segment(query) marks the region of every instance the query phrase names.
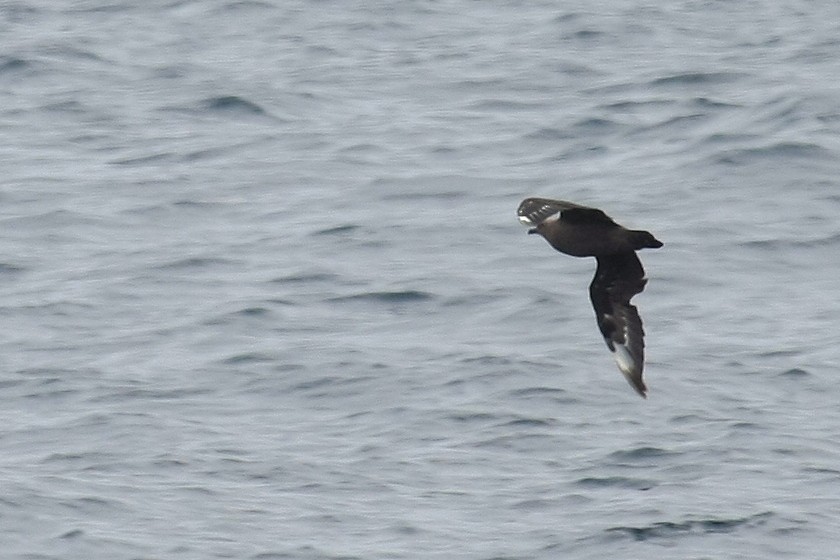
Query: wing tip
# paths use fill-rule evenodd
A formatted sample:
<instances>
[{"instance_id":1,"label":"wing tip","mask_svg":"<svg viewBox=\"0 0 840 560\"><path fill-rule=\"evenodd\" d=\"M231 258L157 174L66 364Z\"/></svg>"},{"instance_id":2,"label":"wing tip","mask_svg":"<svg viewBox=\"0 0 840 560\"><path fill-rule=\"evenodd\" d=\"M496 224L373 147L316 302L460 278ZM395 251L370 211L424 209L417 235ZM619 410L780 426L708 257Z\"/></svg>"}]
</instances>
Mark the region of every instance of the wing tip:
<instances>
[{"instance_id":1,"label":"wing tip","mask_svg":"<svg viewBox=\"0 0 840 560\"><path fill-rule=\"evenodd\" d=\"M534 225L553 219L559 219L562 210L562 206L557 206L562 202L548 199L536 198L526 198L520 204L517 210L517 214L519 221L525 225Z\"/></svg>"},{"instance_id":2,"label":"wing tip","mask_svg":"<svg viewBox=\"0 0 840 560\"><path fill-rule=\"evenodd\" d=\"M635 381L631 381L631 385L642 398L647 399L647 388L643 381L639 377L637 385Z\"/></svg>"}]
</instances>

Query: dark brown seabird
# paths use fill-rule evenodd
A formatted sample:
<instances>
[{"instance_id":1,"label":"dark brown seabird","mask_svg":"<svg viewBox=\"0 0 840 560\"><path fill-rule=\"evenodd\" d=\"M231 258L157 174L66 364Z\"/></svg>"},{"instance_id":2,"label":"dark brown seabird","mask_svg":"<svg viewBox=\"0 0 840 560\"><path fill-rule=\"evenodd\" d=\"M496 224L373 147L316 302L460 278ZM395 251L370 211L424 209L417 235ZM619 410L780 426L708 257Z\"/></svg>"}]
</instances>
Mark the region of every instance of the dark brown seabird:
<instances>
[{"instance_id":1,"label":"dark brown seabird","mask_svg":"<svg viewBox=\"0 0 840 560\"><path fill-rule=\"evenodd\" d=\"M589 290L599 329L619 368L631 385L643 398L647 390L642 378L644 357L644 331L636 307L630 304L631 298L644 290L647 280L641 263L635 251L645 248L658 248L664 245L647 231L625 229L600 210L564 201L539 198L527 198L520 205L517 211L520 222L531 227L529 234L540 234L558 251L576 257L596 257L597 268Z\"/></svg>"}]
</instances>

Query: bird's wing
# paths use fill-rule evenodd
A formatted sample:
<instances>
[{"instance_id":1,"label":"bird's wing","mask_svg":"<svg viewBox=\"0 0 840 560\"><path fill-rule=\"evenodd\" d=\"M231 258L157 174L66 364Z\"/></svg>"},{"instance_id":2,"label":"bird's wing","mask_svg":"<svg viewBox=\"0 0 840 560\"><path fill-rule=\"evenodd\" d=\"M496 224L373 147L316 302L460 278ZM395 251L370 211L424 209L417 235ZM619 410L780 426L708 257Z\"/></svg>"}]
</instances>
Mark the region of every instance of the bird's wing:
<instances>
[{"instance_id":1,"label":"bird's wing","mask_svg":"<svg viewBox=\"0 0 840 560\"><path fill-rule=\"evenodd\" d=\"M563 221L573 224L598 224L616 226L618 225L608 216L602 211L598 209L585 207L579 207L566 209L561 212L561 217Z\"/></svg>"},{"instance_id":2,"label":"bird's wing","mask_svg":"<svg viewBox=\"0 0 840 560\"><path fill-rule=\"evenodd\" d=\"M644 290L646 282L643 268L635 252L630 252L597 257L597 269L590 287L590 294L599 328L620 370L638 393L644 397L647 390L642 378L644 362L644 333L641 320L636 307L630 304L631 298Z\"/></svg>"},{"instance_id":3,"label":"bird's wing","mask_svg":"<svg viewBox=\"0 0 840 560\"><path fill-rule=\"evenodd\" d=\"M519 206L517 212L520 221L528 225L536 225L542 222L546 219L552 216L558 215L562 212L572 209L585 209L585 208L570 202L540 198L526 198Z\"/></svg>"},{"instance_id":4,"label":"bird's wing","mask_svg":"<svg viewBox=\"0 0 840 560\"><path fill-rule=\"evenodd\" d=\"M597 224L618 225L602 211L594 208L578 205L567 201L538 198L526 198L520 205L517 211L520 221L528 225L536 225L553 216L560 218L569 223L578 224Z\"/></svg>"}]
</instances>

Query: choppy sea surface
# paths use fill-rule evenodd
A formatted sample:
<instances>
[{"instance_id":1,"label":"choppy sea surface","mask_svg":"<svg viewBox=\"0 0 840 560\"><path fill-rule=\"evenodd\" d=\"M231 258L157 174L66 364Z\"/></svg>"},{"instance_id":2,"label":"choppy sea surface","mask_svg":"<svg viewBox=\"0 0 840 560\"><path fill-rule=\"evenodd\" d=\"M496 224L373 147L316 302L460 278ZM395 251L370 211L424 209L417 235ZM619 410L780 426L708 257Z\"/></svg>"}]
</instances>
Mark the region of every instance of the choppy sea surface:
<instances>
[{"instance_id":1,"label":"choppy sea surface","mask_svg":"<svg viewBox=\"0 0 840 560\"><path fill-rule=\"evenodd\" d=\"M0 550L8 559L589 559L836 558L840 520L840 296L840 4L824 1L490 2L185 1L111 2L19 0L0 6L0 428ZM526 195L560 198L601 208L623 225L652 231L666 246L640 254L649 276L647 290L634 299L646 324L648 400L640 399L621 377L599 335L587 294L595 262L561 255L516 223L515 208Z\"/></svg>"}]
</instances>

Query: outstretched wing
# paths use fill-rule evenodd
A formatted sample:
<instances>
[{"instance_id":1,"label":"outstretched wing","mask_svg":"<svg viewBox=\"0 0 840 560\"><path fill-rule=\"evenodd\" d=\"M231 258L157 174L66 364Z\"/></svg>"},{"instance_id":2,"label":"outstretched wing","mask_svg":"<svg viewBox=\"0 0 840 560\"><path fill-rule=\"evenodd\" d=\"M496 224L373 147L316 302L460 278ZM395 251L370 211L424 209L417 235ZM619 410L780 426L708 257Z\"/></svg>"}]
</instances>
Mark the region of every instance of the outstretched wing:
<instances>
[{"instance_id":1,"label":"outstretched wing","mask_svg":"<svg viewBox=\"0 0 840 560\"><path fill-rule=\"evenodd\" d=\"M595 223L613 225L617 225L604 212L598 209L583 206L565 201L540 198L528 198L523 200L518 209L517 214L521 222L528 225L536 225L548 218L557 215L567 222L577 224Z\"/></svg>"},{"instance_id":2,"label":"outstretched wing","mask_svg":"<svg viewBox=\"0 0 840 560\"><path fill-rule=\"evenodd\" d=\"M638 393L644 397L647 389L642 378L644 362L644 333L641 320L636 307L630 304L631 298L644 290L646 282L644 270L635 252L628 252L613 255L597 257L597 269L590 287L590 294L599 328L620 370Z\"/></svg>"}]
</instances>

